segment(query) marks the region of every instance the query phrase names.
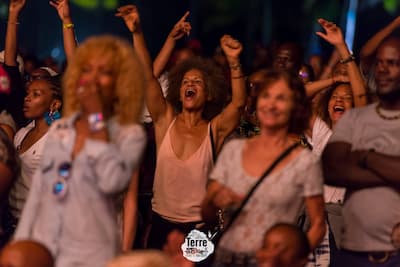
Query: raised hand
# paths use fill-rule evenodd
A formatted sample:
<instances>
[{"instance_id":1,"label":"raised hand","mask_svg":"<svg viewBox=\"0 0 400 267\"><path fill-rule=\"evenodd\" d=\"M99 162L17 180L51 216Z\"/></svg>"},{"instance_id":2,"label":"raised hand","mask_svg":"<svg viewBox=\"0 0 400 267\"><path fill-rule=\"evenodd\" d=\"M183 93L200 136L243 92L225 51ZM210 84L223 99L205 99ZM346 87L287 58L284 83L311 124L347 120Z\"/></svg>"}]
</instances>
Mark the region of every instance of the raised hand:
<instances>
[{"instance_id":1,"label":"raised hand","mask_svg":"<svg viewBox=\"0 0 400 267\"><path fill-rule=\"evenodd\" d=\"M336 76L335 74L332 78L334 83L346 83L350 82L348 75L338 74Z\"/></svg>"},{"instance_id":2,"label":"raised hand","mask_svg":"<svg viewBox=\"0 0 400 267\"><path fill-rule=\"evenodd\" d=\"M119 7L115 16L120 17L123 19L130 32L134 33L140 30L140 16L137 7L134 5L124 5L126 6Z\"/></svg>"},{"instance_id":3,"label":"raised hand","mask_svg":"<svg viewBox=\"0 0 400 267\"><path fill-rule=\"evenodd\" d=\"M51 0L49 3L50 5L56 9L60 18L62 22L69 22L69 20L71 20L70 10L68 0Z\"/></svg>"},{"instance_id":4,"label":"raised hand","mask_svg":"<svg viewBox=\"0 0 400 267\"><path fill-rule=\"evenodd\" d=\"M97 83L93 81L89 81L81 80L79 85L76 91L77 98L80 99L80 103L82 108L85 112L89 114L92 113L104 112L103 109L103 105L100 93L100 88L95 84Z\"/></svg>"},{"instance_id":5,"label":"raised hand","mask_svg":"<svg viewBox=\"0 0 400 267\"><path fill-rule=\"evenodd\" d=\"M243 48L241 43L237 40L233 38L229 35L225 35L220 39L220 43L221 47L229 61L230 58L238 58Z\"/></svg>"},{"instance_id":6,"label":"raised hand","mask_svg":"<svg viewBox=\"0 0 400 267\"><path fill-rule=\"evenodd\" d=\"M190 13L191 12L187 11L186 12L182 18L176 23L171 31L168 36L168 38L172 38L173 40L177 40L181 38L185 35L189 35L191 30L191 24L187 21L186 20Z\"/></svg>"},{"instance_id":7,"label":"raised hand","mask_svg":"<svg viewBox=\"0 0 400 267\"><path fill-rule=\"evenodd\" d=\"M25 5L26 0L10 0L9 7L9 11L10 15L18 15Z\"/></svg>"},{"instance_id":8,"label":"raised hand","mask_svg":"<svg viewBox=\"0 0 400 267\"><path fill-rule=\"evenodd\" d=\"M341 30L337 25L333 23L323 19L319 19L318 21L319 23L324 29L326 33L320 32L316 32L316 34L331 44L335 46L339 45L344 43L344 40L343 35Z\"/></svg>"}]
</instances>

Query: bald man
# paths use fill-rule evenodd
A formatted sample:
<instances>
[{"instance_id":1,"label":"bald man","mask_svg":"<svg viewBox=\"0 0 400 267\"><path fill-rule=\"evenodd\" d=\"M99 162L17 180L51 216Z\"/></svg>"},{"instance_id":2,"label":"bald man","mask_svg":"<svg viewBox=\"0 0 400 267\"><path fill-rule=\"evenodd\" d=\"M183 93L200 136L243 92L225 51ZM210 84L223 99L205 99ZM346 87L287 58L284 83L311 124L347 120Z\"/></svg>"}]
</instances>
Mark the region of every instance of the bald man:
<instances>
[{"instance_id":1,"label":"bald man","mask_svg":"<svg viewBox=\"0 0 400 267\"><path fill-rule=\"evenodd\" d=\"M307 237L297 226L283 223L279 223L269 229L266 233L264 239L263 246L257 253L258 267L304 267L308 261L307 257L310 252L310 248Z\"/></svg>"},{"instance_id":2,"label":"bald man","mask_svg":"<svg viewBox=\"0 0 400 267\"><path fill-rule=\"evenodd\" d=\"M52 256L49 250L41 244L34 241L21 240L21 241L12 242L5 246L1 252L0 257L0 267L54 267L54 261Z\"/></svg>"}]
</instances>

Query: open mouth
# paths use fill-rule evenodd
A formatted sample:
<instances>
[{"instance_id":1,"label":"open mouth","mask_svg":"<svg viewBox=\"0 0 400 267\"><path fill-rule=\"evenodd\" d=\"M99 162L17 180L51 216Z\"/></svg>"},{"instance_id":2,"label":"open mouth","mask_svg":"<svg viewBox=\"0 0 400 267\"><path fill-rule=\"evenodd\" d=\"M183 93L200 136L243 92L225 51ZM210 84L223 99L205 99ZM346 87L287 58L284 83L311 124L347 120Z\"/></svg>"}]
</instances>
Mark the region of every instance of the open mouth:
<instances>
[{"instance_id":1,"label":"open mouth","mask_svg":"<svg viewBox=\"0 0 400 267\"><path fill-rule=\"evenodd\" d=\"M187 88L185 91L185 97L192 97L196 94L196 90L192 88Z\"/></svg>"},{"instance_id":2,"label":"open mouth","mask_svg":"<svg viewBox=\"0 0 400 267\"><path fill-rule=\"evenodd\" d=\"M344 113L345 112L345 108L342 106L334 106L333 110L335 111L333 112Z\"/></svg>"}]
</instances>

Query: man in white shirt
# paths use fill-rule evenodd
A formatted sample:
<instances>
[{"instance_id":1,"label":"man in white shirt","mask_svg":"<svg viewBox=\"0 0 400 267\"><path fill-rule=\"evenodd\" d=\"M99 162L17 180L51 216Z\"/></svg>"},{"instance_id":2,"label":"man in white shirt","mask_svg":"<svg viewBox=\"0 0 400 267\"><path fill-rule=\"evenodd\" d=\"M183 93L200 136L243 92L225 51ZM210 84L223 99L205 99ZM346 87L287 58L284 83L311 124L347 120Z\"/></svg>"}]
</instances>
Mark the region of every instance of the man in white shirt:
<instances>
[{"instance_id":1,"label":"man in white shirt","mask_svg":"<svg viewBox=\"0 0 400 267\"><path fill-rule=\"evenodd\" d=\"M399 230L400 214L400 54L400 38L390 37L383 42L377 50L376 61L375 77L379 102L360 108L353 109L345 113L335 128L332 136L322 156L324 172L326 183L330 185L346 187L345 203L343 208L344 226L341 244L341 250L334 257L332 266L368 267L373 266L391 267L400 266Z\"/></svg>"}]
</instances>

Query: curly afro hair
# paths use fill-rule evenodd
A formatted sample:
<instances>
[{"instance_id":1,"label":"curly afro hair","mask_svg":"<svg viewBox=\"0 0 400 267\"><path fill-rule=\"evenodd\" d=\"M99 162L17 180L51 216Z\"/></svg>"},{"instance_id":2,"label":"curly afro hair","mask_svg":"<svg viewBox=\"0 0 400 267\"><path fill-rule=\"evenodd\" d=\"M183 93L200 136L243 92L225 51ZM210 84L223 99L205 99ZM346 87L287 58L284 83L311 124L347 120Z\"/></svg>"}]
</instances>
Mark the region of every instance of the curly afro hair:
<instances>
[{"instance_id":1,"label":"curly afro hair","mask_svg":"<svg viewBox=\"0 0 400 267\"><path fill-rule=\"evenodd\" d=\"M208 99L205 104L202 116L205 120L210 120L221 112L228 100L228 87L226 78L223 74L222 69L215 64L212 60L196 57L184 61L175 66L170 72L168 76L169 85L168 87L167 100L172 104L176 111L178 113L182 112L182 103L180 99L180 90L182 81L185 74L189 71L194 69L199 70L203 74L205 85L205 91L208 97Z\"/></svg>"}]
</instances>

